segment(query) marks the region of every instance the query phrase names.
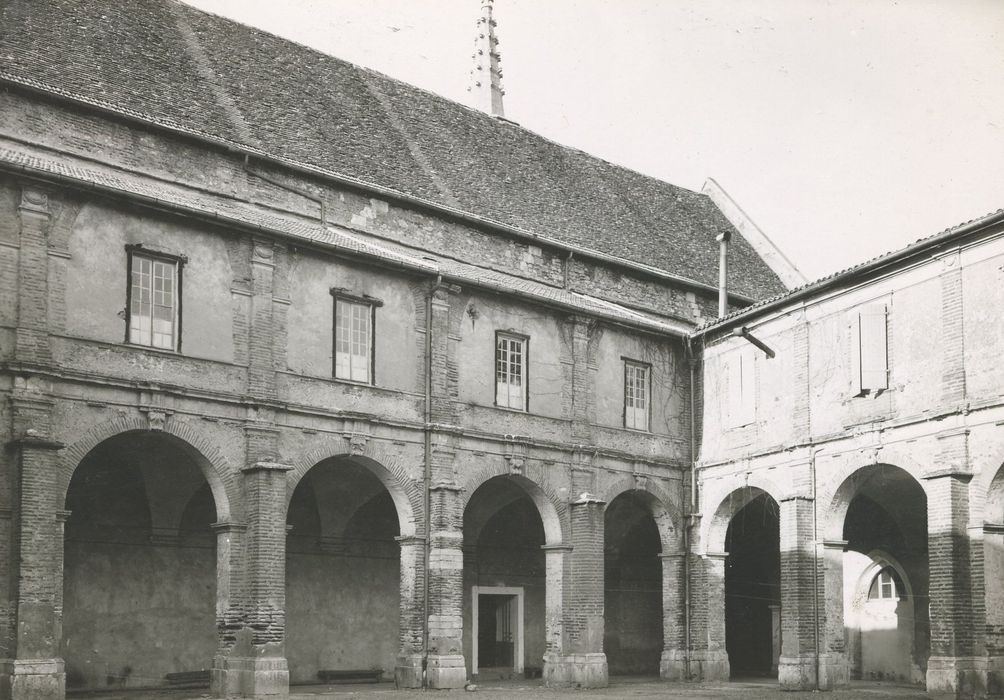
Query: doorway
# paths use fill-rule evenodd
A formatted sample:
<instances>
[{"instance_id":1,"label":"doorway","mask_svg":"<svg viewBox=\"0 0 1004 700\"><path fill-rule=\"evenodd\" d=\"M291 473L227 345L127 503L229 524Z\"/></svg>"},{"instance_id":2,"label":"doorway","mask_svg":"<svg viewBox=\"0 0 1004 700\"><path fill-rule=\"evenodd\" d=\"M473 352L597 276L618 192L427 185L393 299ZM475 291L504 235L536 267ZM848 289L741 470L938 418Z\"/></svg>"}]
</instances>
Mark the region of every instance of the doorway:
<instances>
[{"instance_id":1,"label":"doorway","mask_svg":"<svg viewBox=\"0 0 1004 700\"><path fill-rule=\"evenodd\" d=\"M486 672L498 673L503 675L523 673L523 587L488 587L472 586L472 607L475 612L472 622L472 674L476 676Z\"/></svg>"}]
</instances>

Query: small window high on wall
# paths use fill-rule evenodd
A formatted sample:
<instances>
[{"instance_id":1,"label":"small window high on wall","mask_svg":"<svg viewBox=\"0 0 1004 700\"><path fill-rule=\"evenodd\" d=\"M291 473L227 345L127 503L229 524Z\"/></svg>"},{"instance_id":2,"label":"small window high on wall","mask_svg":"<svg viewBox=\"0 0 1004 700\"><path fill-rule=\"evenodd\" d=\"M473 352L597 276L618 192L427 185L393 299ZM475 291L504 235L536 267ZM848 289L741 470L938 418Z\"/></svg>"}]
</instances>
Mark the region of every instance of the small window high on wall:
<instances>
[{"instance_id":1,"label":"small window high on wall","mask_svg":"<svg viewBox=\"0 0 1004 700\"><path fill-rule=\"evenodd\" d=\"M735 428L754 423L756 414L755 351L753 347L743 347L735 351L728 353L725 357L725 382L724 423L726 428Z\"/></svg>"},{"instance_id":2,"label":"small window high on wall","mask_svg":"<svg viewBox=\"0 0 1004 700\"><path fill-rule=\"evenodd\" d=\"M851 358L852 390L855 395L861 395L888 389L887 316L887 308L883 303L861 307L851 317Z\"/></svg>"},{"instance_id":3,"label":"small window high on wall","mask_svg":"<svg viewBox=\"0 0 1004 700\"><path fill-rule=\"evenodd\" d=\"M180 294L181 266L183 258L147 251L137 246L127 246L129 279L127 307L127 343L174 351L180 349Z\"/></svg>"}]
</instances>

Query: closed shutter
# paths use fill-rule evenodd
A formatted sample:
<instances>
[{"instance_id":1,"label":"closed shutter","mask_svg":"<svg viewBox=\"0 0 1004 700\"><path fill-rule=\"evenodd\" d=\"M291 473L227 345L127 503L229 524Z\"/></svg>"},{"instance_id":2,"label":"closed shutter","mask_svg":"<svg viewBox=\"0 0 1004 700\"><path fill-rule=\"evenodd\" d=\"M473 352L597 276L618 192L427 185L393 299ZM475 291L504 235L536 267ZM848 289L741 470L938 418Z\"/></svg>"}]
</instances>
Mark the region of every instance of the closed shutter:
<instances>
[{"instance_id":1,"label":"closed shutter","mask_svg":"<svg viewBox=\"0 0 1004 700\"><path fill-rule=\"evenodd\" d=\"M887 307L883 305L872 305L859 309L854 325L856 332L852 334L852 367L855 392L859 394L868 392L886 390L888 386Z\"/></svg>"}]
</instances>

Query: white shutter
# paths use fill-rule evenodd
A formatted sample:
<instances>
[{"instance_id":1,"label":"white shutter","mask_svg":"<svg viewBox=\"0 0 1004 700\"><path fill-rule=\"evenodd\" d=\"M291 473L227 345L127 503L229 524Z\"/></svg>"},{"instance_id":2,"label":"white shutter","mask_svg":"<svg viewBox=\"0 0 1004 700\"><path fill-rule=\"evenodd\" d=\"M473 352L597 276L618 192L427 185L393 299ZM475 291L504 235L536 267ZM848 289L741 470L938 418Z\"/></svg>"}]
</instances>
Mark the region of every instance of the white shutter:
<instances>
[{"instance_id":1,"label":"white shutter","mask_svg":"<svg viewBox=\"0 0 1004 700\"><path fill-rule=\"evenodd\" d=\"M885 305L876 305L862 308L859 313L860 334L860 391L880 391L888 388L887 325L887 310Z\"/></svg>"},{"instance_id":2,"label":"white shutter","mask_svg":"<svg viewBox=\"0 0 1004 700\"><path fill-rule=\"evenodd\" d=\"M854 313L850 325L850 367L851 389L852 395L859 395L864 392L861 375L861 360L862 354L860 313Z\"/></svg>"}]
</instances>

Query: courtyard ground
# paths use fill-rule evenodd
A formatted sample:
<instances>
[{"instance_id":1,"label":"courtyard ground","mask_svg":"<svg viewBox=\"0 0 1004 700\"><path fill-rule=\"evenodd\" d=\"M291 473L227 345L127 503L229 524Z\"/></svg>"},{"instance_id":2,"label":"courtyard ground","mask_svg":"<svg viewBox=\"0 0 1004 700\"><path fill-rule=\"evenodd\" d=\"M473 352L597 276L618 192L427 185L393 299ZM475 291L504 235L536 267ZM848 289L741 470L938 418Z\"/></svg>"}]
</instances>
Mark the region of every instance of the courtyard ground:
<instances>
[{"instance_id":1,"label":"courtyard ground","mask_svg":"<svg viewBox=\"0 0 1004 700\"><path fill-rule=\"evenodd\" d=\"M741 700L793 700L814 695L822 700L845 700L849 699L880 700L887 698L900 700L928 698L925 692L915 687L869 682L854 682L851 688L825 694L781 692L773 682L756 681L709 684L666 683L650 678L613 678L609 688L599 690L547 689L538 681L520 681L494 682L478 685L476 691L414 691L396 690L392 683L292 686L289 700L319 700L324 697L339 700L431 700L437 696L457 698L462 695L475 700L528 700L538 698L556 700L611 700L623 698L717 698ZM123 690L106 693L69 694L71 698L83 700L202 700L210 697L205 689L189 690L147 691Z\"/></svg>"}]
</instances>

